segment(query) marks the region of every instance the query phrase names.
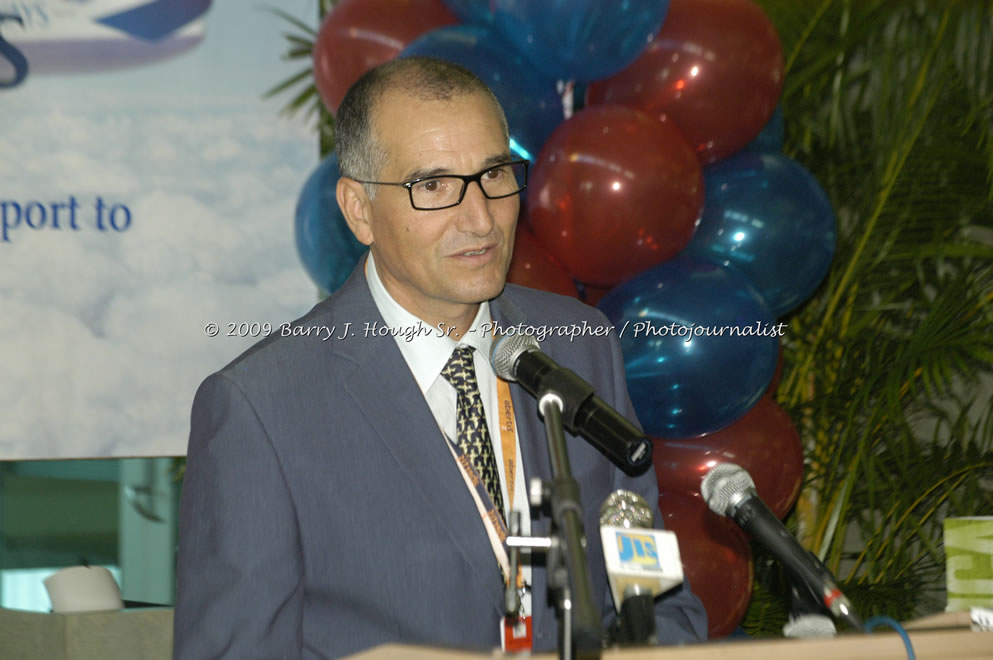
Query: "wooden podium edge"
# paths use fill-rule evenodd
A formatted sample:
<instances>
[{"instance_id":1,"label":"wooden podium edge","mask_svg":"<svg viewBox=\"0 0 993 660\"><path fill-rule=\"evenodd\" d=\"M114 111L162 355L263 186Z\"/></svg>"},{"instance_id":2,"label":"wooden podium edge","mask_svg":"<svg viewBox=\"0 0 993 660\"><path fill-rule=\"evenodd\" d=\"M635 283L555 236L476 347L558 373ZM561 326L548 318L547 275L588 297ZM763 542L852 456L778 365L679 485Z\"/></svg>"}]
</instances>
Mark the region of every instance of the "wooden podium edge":
<instances>
[{"instance_id":1,"label":"wooden podium edge","mask_svg":"<svg viewBox=\"0 0 993 660\"><path fill-rule=\"evenodd\" d=\"M868 635L853 633L830 638L801 640L780 638L725 641L718 640L694 645L628 649L608 649L603 652L603 660L699 660L722 659L749 660L862 660L869 657L875 660L905 660L908 656L903 641L896 632L878 631ZM973 660L993 658L993 632L974 632L968 629L940 630L916 630L909 634L916 658L940 660ZM498 650L488 653L395 644L388 644L347 657L351 660L476 660L484 658L530 658L536 660L551 660L557 658L555 654L509 655Z\"/></svg>"}]
</instances>

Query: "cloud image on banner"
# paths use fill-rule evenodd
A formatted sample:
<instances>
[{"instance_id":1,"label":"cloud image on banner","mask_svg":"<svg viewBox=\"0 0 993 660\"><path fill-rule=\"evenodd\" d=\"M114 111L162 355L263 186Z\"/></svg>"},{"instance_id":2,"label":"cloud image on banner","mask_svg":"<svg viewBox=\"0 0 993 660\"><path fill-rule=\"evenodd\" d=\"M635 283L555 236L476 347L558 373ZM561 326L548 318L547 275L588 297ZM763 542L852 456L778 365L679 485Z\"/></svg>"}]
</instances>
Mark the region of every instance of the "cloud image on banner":
<instances>
[{"instance_id":1,"label":"cloud image on banner","mask_svg":"<svg viewBox=\"0 0 993 660\"><path fill-rule=\"evenodd\" d=\"M285 48L281 19L253 4L227 1L0 0L0 96L4 128L0 133L0 309L0 459L181 455L186 451L191 403L198 383L256 341L265 331L303 314L316 300L316 292L298 261L293 240L293 215L299 189L317 162L316 132L301 118L279 118L280 100L262 100L264 92L296 71L280 58ZM317 20L314 0L290 0L281 8L313 26ZM213 322L217 337L204 331Z\"/></svg>"}]
</instances>

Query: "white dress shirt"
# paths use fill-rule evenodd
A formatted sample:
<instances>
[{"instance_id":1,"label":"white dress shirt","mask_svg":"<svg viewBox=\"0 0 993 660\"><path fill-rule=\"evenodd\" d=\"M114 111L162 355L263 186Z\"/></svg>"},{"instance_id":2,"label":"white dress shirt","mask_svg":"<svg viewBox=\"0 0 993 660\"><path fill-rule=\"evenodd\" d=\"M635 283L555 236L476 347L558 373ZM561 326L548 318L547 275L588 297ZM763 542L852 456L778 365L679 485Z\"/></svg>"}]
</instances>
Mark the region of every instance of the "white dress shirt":
<instances>
[{"instance_id":1,"label":"white dress shirt","mask_svg":"<svg viewBox=\"0 0 993 660\"><path fill-rule=\"evenodd\" d=\"M491 315L488 302L481 303L476 316L468 332L457 342L445 332L431 326L402 307L388 292L378 275L373 257L370 251L365 268L366 278L374 301L388 328L395 330L394 338L399 348L445 437L454 445L457 437L457 391L441 374L457 345L473 346L474 367L500 478L502 498L505 503L510 502L497 412L499 408L496 376L488 360L493 339ZM521 512L522 534L528 534L530 529L530 515L519 436L515 422L516 479L512 505L504 507L509 515L511 509ZM530 565L522 556L521 569L525 584L530 584ZM530 613L530 591L524 597L524 613Z\"/></svg>"}]
</instances>

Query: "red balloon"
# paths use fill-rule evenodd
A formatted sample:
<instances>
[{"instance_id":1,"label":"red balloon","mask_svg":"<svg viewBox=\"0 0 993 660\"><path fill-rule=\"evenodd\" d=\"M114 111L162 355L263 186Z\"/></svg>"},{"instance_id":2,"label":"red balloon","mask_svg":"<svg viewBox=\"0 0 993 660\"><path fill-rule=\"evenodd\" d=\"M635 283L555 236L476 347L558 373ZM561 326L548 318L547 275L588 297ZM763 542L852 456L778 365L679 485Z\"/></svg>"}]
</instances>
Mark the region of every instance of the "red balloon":
<instances>
[{"instance_id":1,"label":"red balloon","mask_svg":"<svg viewBox=\"0 0 993 660\"><path fill-rule=\"evenodd\" d=\"M684 572L692 590L702 601L708 615L708 635L712 638L727 636L734 631L744 616L750 599L754 574L751 550L746 536L732 521L710 511L700 496L677 491L663 491L658 498L665 528L676 533Z\"/></svg>"},{"instance_id":2,"label":"red balloon","mask_svg":"<svg viewBox=\"0 0 993 660\"><path fill-rule=\"evenodd\" d=\"M579 293L574 282L565 269L552 259L527 228L521 223L517 228L514 251L507 278L512 283L573 297L578 297Z\"/></svg>"},{"instance_id":3,"label":"red balloon","mask_svg":"<svg viewBox=\"0 0 993 660\"><path fill-rule=\"evenodd\" d=\"M736 152L759 134L775 110L782 88L784 71L782 48L775 28L760 8L750 0L671 0L669 11L658 34L633 64L616 75L590 85L588 99L591 104L622 104L649 112L663 121L671 120L683 131L705 165Z\"/></svg>"},{"instance_id":4,"label":"red balloon","mask_svg":"<svg viewBox=\"0 0 993 660\"><path fill-rule=\"evenodd\" d=\"M653 458L660 489L685 491L698 494L702 478L717 463L734 463L740 465L752 476L759 496L776 516L782 518L794 503L802 483L803 471L803 448L798 434L789 417L767 394L742 418L724 429L697 437L684 439L655 439Z\"/></svg>"},{"instance_id":5,"label":"red balloon","mask_svg":"<svg viewBox=\"0 0 993 660\"><path fill-rule=\"evenodd\" d=\"M335 113L349 87L370 69L393 58L420 35L437 28L458 23L458 19L446 6L442 0L342 0L325 17L316 38L313 54L313 69L316 87L329 112Z\"/></svg>"},{"instance_id":6,"label":"red balloon","mask_svg":"<svg viewBox=\"0 0 993 660\"><path fill-rule=\"evenodd\" d=\"M644 113L617 105L584 109L556 128L539 154L528 186L529 224L539 241L578 281L609 288L673 256L690 241L700 217L704 192L701 166L685 139L672 125L660 123Z\"/></svg>"}]
</instances>

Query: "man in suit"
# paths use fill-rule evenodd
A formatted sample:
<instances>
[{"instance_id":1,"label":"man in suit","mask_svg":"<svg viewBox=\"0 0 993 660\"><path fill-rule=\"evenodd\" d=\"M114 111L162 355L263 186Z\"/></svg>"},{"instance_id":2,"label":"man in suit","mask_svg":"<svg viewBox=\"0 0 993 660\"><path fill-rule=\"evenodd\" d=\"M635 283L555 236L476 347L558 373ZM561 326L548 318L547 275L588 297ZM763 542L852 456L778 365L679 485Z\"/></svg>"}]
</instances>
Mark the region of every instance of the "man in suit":
<instances>
[{"instance_id":1,"label":"man in suit","mask_svg":"<svg viewBox=\"0 0 993 660\"><path fill-rule=\"evenodd\" d=\"M413 57L379 66L354 85L338 110L336 139L341 171L337 200L355 236L371 250L339 291L205 380L195 398L182 500L175 633L176 658L337 657L389 642L489 649L500 646L507 564L499 533L509 510L520 510L532 534L548 533L547 519L528 512L526 492L530 478L552 476L543 426L534 400L517 385L500 384L488 362L493 325L553 329L541 349L594 385L605 401L633 420L618 341L611 335L562 336L554 328L609 326L603 314L572 299L505 284L526 168L510 154L506 120L493 94L468 71L436 60ZM594 593L608 621L612 609L597 530L599 505L614 489L630 489L657 503L654 472L629 478L583 439L566 436L572 470L580 485ZM706 637L706 615L686 584L656 601L657 634L663 643L698 641ZM544 568L537 561L522 570L520 617L530 617L534 649L548 651L557 645L554 603L549 602Z\"/></svg>"}]
</instances>

